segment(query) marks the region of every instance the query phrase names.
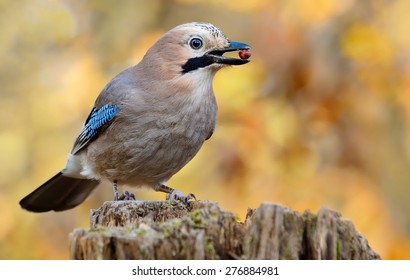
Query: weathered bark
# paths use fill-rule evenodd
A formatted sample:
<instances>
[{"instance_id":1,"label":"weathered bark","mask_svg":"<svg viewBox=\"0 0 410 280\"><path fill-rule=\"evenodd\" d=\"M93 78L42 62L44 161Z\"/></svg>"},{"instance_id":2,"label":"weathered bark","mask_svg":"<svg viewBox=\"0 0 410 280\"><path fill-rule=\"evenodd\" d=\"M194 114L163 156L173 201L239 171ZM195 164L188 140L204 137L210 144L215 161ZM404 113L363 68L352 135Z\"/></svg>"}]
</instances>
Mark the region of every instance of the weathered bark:
<instances>
[{"instance_id":1,"label":"weathered bark","mask_svg":"<svg viewBox=\"0 0 410 280\"><path fill-rule=\"evenodd\" d=\"M104 203L101 208L91 211L91 224L89 230L75 229L70 235L70 258L75 259L380 259L379 255L370 248L366 239L356 231L352 223L342 218L340 214L323 207L316 215L309 212L302 214L276 204L262 203L258 209L249 209L245 222L241 222L231 213L221 210L216 203L200 201L191 203L191 209L188 209L180 203L167 201L110 201Z\"/></svg>"}]
</instances>

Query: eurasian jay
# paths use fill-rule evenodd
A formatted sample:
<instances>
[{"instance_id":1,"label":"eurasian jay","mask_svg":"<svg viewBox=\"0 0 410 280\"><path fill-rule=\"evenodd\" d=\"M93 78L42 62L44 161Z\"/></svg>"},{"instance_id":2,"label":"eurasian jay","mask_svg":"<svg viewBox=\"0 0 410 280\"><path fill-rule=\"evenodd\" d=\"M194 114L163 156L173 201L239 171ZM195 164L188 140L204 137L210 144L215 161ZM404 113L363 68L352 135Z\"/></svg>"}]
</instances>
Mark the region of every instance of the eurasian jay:
<instances>
[{"instance_id":1,"label":"eurasian jay","mask_svg":"<svg viewBox=\"0 0 410 280\"><path fill-rule=\"evenodd\" d=\"M204 142L212 136L215 126L217 114L217 106L212 86L214 76L218 70L228 65L241 65L249 62L250 48L247 44L231 41L216 27L208 23L188 23L176 27L164 34L147 52L140 63L123 71L111 80L101 92L74 144L64 169L28 195L20 201L21 207L33 212L62 211L75 207L84 201L103 179L113 183L114 199L134 199L134 196L126 191L119 196L117 187L119 184L133 186L147 186L157 191L167 193L167 199L176 199L187 203L189 199L196 198L193 194L184 195L179 191L166 186L166 182L195 156ZM240 58L227 57L222 54L233 51L239 51Z\"/></svg>"}]
</instances>

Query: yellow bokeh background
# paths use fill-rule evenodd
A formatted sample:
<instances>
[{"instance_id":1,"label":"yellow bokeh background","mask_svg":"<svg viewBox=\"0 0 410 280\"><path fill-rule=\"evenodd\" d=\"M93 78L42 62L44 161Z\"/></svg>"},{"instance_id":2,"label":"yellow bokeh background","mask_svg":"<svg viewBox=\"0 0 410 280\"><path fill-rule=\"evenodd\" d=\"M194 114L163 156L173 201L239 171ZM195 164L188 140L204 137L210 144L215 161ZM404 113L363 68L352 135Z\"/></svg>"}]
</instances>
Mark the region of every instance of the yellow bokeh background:
<instances>
[{"instance_id":1,"label":"yellow bokeh background","mask_svg":"<svg viewBox=\"0 0 410 280\"><path fill-rule=\"evenodd\" d=\"M124 69L137 63L160 35L178 24L194 21L210 22L221 28L229 38L252 45L252 63L223 70L215 77L214 86L219 107L217 128L213 136L190 163L169 181L169 185L186 192L193 192L199 199L217 201L225 209L243 219L248 207L256 208L263 201L276 202L299 211L310 210L314 212L324 205L338 211L366 236L371 247L385 259L410 259L410 35L409 0L384 1L332 0L309 1L305 0L285 1L272 0L238 1L195 0L154 1L77 1L35 0L12 1L0 0L0 214L0 259L68 259L68 235L75 227L88 227L89 209L99 207L103 201L112 199L111 185L103 184L91 198L75 209L60 213L33 214L20 209L18 201L61 169L74 140L100 91L111 78ZM134 190L139 199L164 199L164 195L149 191Z\"/></svg>"}]
</instances>

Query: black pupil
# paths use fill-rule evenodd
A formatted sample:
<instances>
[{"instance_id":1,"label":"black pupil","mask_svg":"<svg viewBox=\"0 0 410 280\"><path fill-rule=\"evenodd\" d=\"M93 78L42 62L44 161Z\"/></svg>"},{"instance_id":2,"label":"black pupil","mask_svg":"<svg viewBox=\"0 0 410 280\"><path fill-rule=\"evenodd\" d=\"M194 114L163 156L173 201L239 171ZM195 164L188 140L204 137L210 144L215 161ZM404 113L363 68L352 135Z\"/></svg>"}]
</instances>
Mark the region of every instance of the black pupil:
<instances>
[{"instance_id":1,"label":"black pupil","mask_svg":"<svg viewBox=\"0 0 410 280\"><path fill-rule=\"evenodd\" d=\"M198 49L202 47L202 42L201 40L196 38L197 39L192 39L190 44L193 49Z\"/></svg>"}]
</instances>

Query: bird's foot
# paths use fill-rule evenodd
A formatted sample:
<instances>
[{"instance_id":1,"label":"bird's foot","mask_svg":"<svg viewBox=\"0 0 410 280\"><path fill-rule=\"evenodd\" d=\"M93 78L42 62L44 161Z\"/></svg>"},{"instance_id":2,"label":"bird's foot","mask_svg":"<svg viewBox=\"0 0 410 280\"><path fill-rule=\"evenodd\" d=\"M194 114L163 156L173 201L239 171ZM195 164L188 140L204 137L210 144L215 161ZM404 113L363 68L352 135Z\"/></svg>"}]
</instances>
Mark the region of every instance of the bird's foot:
<instances>
[{"instance_id":1,"label":"bird's foot","mask_svg":"<svg viewBox=\"0 0 410 280\"><path fill-rule=\"evenodd\" d=\"M194 194L190 193L185 196L181 191L177 190L173 190L171 193L167 193L166 196L166 200L177 200L182 202L185 206L189 206L189 201L193 199L196 200L197 200Z\"/></svg>"},{"instance_id":2,"label":"bird's foot","mask_svg":"<svg viewBox=\"0 0 410 280\"><path fill-rule=\"evenodd\" d=\"M126 190L120 195L119 196L118 189L117 181L114 181L113 183L113 187L114 199L115 201L122 200L136 200L135 196L134 194L129 192Z\"/></svg>"},{"instance_id":3,"label":"bird's foot","mask_svg":"<svg viewBox=\"0 0 410 280\"><path fill-rule=\"evenodd\" d=\"M174 200L181 201L186 207L190 207L189 201L193 199L196 200L197 200L194 194L190 193L189 194L185 196L181 191L177 190L174 189L163 184L160 185L159 184L155 190L157 191L166 193L166 200Z\"/></svg>"},{"instance_id":4,"label":"bird's foot","mask_svg":"<svg viewBox=\"0 0 410 280\"><path fill-rule=\"evenodd\" d=\"M134 194L129 192L126 189L121 195L120 194L116 200L126 200L124 201L131 200L136 200L136 199Z\"/></svg>"}]
</instances>

